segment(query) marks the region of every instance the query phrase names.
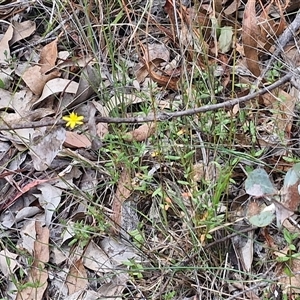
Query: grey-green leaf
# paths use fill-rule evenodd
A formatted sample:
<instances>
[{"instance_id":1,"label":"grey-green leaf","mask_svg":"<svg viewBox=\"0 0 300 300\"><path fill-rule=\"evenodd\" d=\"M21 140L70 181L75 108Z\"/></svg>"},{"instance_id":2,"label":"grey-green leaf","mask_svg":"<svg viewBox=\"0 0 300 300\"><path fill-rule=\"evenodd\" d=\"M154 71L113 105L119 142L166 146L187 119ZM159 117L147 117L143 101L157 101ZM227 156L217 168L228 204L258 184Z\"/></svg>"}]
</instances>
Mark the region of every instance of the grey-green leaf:
<instances>
[{"instance_id":1,"label":"grey-green leaf","mask_svg":"<svg viewBox=\"0 0 300 300\"><path fill-rule=\"evenodd\" d=\"M247 180L246 178L245 185L246 193L253 196L258 197L262 197L268 195L273 195L277 193L276 189L273 185L269 178L269 176L264 169L256 169L249 174Z\"/></svg>"}]
</instances>

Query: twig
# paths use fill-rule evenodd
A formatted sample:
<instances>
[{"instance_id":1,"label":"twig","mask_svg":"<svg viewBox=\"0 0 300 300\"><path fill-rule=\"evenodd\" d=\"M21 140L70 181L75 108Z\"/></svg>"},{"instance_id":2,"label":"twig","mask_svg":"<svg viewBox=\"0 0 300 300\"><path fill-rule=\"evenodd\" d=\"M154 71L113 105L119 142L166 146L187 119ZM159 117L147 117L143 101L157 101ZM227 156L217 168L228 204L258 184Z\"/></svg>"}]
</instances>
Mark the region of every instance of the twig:
<instances>
[{"instance_id":1,"label":"twig","mask_svg":"<svg viewBox=\"0 0 300 300\"><path fill-rule=\"evenodd\" d=\"M171 120L171 119L185 116L189 116L210 111L213 111L226 108L230 108L234 106L248 101L253 99L258 96L262 95L278 87L291 80L295 73L296 72L289 72L284 76L280 79L274 83L246 96L229 100L221 103L209 105L205 105L201 107L175 112L162 112L157 114L153 114L145 117L140 116L127 118L109 117L96 117L96 122L107 123L144 123L148 122L159 121L158 122ZM66 124L61 120L55 120L45 121L41 121L29 123L27 122L11 125L4 125L0 126L0 131L7 130L11 130L27 128L35 128L47 126L58 126Z\"/></svg>"}]
</instances>

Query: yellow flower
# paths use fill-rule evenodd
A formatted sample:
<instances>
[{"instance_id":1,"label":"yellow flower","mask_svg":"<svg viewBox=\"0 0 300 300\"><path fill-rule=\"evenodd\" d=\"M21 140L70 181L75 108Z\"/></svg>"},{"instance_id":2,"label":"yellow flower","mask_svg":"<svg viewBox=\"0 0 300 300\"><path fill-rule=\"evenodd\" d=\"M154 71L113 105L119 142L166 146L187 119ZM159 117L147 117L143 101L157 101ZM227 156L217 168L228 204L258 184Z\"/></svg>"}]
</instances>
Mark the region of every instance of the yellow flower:
<instances>
[{"instance_id":1,"label":"yellow flower","mask_svg":"<svg viewBox=\"0 0 300 300\"><path fill-rule=\"evenodd\" d=\"M85 118L82 116L78 116L77 113L72 112L69 116L64 116L62 119L67 122L66 126L71 128L71 130L72 128L73 130L76 125L80 125L84 123L81 121Z\"/></svg>"}]
</instances>

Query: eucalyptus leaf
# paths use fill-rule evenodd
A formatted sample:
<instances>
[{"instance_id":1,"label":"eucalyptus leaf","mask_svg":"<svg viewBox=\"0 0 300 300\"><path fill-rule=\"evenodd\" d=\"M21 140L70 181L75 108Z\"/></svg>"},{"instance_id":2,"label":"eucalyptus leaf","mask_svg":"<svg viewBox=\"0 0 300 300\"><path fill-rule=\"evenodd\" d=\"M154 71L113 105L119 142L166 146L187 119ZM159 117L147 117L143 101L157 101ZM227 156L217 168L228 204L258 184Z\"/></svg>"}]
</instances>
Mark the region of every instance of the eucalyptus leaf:
<instances>
[{"instance_id":1,"label":"eucalyptus leaf","mask_svg":"<svg viewBox=\"0 0 300 300\"><path fill-rule=\"evenodd\" d=\"M232 45L233 28L230 26L225 26L221 28L220 29L219 43L218 44L220 52L225 53L229 51L231 49Z\"/></svg>"},{"instance_id":2,"label":"eucalyptus leaf","mask_svg":"<svg viewBox=\"0 0 300 300\"><path fill-rule=\"evenodd\" d=\"M262 197L268 195L273 195L277 193L276 189L273 185L269 178L269 176L264 169L256 169L249 174L248 177L245 182L245 187L246 193L252 196L258 197Z\"/></svg>"},{"instance_id":3,"label":"eucalyptus leaf","mask_svg":"<svg viewBox=\"0 0 300 300\"><path fill-rule=\"evenodd\" d=\"M259 227L265 227L272 223L275 217L275 206L276 205L272 204L266 207L258 214L250 217L248 220L252 225Z\"/></svg>"},{"instance_id":4,"label":"eucalyptus leaf","mask_svg":"<svg viewBox=\"0 0 300 300\"><path fill-rule=\"evenodd\" d=\"M284 186L287 187L291 186L297 183L298 180L299 182L300 176L300 163L296 163L291 169L289 169L285 176L284 182Z\"/></svg>"},{"instance_id":5,"label":"eucalyptus leaf","mask_svg":"<svg viewBox=\"0 0 300 300\"><path fill-rule=\"evenodd\" d=\"M297 211L300 204L300 163L296 163L293 167L289 169L285 176L283 186L280 192L281 196L281 198L280 202L288 209L292 211Z\"/></svg>"}]
</instances>

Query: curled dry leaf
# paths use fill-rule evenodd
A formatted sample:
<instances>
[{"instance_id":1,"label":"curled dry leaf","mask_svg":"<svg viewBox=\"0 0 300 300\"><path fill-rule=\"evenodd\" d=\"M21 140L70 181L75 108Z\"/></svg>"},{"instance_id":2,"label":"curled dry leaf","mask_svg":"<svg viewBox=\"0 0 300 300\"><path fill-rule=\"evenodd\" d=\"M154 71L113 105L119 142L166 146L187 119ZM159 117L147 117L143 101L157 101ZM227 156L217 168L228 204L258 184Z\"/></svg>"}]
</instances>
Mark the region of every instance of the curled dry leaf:
<instances>
[{"instance_id":1,"label":"curled dry leaf","mask_svg":"<svg viewBox=\"0 0 300 300\"><path fill-rule=\"evenodd\" d=\"M158 60L163 63L168 63L170 59L170 54L168 49L164 44L160 43L156 43L152 44L148 44L145 48L144 59L145 60L149 62L152 61L156 61ZM139 64L135 69L135 74L137 79L139 83L143 81L148 76L149 72L147 66L144 64Z\"/></svg>"},{"instance_id":2,"label":"curled dry leaf","mask_svg":"<svg viewBox=\"0 0 300 300\"><path fill-rule=\"evenodd\" d=\"M156 127L155 123L146 123L140 126L136 129L132 131L127 133L124 137L124 140L129 141L127 142L137 141L139 142L144 141L152 135L155 131L155 127Z\"/></svg>"},{"instance_id":3,"label":"curled dry leaf","mask_svg":"<svg viewBox=\"0 0 300 300\"><path fill-rule=\"evenodd\" d=\"M77 82L66 79L58 78L54 78L45 83L42 88L43 90L42 94L39 99L35 102L32 108L34 108L45 99L50 96L57 93L63 92L67 93L74 94L77 92L78 88L78 84Z\"/></svg>"},{"instance_id":4,"label":"curled dry leaf","mask_svg":"<svg viewBox=\"0 0 300 300\"><path fill-rule=\"evenodd\" d=\"M224 14L227 16L231 15L237 11L238 11L239 7L240 7L241 1L239 0L235 0L231 2L230 3L224 10Z\"/></svg>"},{"instance_id":5,"label":"curled dry leaf","mask_svg":"<svg viewBox=\"0 0 300 300\"><path fill-rule=\"evenodd\" d=\"M155 60L149 61L144 60L145 66L148 72L150 78L155 82L164 87L174 90L178 90L178 85L180 77L178 76L174 76L176 77L159 74L159 72L163 72L158 70L157 66L164 60L159 59L161 58L156 58ZM145 49L143 49L144 54L145 53Z\"/></svg>"}]
</instances>

